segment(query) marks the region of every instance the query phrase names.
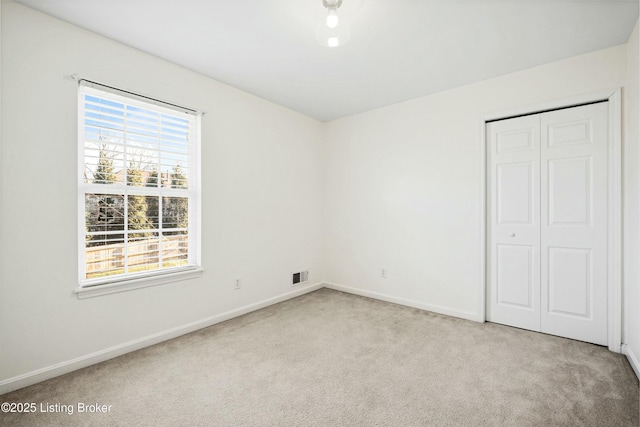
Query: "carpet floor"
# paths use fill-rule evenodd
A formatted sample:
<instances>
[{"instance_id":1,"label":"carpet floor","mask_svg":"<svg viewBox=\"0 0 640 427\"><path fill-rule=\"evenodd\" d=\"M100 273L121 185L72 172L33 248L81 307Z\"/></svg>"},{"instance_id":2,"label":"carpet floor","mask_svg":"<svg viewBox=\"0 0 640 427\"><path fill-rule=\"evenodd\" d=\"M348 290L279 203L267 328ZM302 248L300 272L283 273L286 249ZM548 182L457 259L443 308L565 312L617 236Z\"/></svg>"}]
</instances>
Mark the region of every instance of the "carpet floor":
<instances>
[{"instance_id":1,"label":"carpet floor","mask_svg":"<svg viewBox=\"0 0 640 427\"><path fill-rule=\"evenodd\" d=\"M0 413L0 425L197 426L639 426L639 396L637 380L625 357L599 346L489 323L482 324L325 289L320 290L145 349L1 396L0 402L34 402L39 410L30 414ZM112 405L106 413L78 412L78 403Z\"/></svg>"}]
</instances>

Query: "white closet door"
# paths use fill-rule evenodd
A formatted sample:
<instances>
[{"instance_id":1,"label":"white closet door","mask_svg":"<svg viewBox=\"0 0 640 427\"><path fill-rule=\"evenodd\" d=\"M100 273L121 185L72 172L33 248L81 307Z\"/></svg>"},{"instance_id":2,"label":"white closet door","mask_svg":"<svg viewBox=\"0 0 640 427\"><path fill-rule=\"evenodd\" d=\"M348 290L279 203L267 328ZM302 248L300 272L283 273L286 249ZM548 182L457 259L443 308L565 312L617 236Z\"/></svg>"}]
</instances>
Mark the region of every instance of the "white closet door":
<instances>
[{"instance_id":1,"label":"white closet door","mask_svg":"<svg viewBox=\"0 0 640 427\"><path fill-rule=\"evenodd\" d=\"M607 345L607 270L608 260L607 245L608 209L607 205L608 147L608 103L600 103L545 113L541 119L541 331L548 333L603 345Z\"/></svg>"},{"instance_id":2,"label":"white closet door","mask_svg":"<svg viewBox=\"0 0 640 427\"><path fill-rule=\"evenodd\" d=\"M487 320L518 327L540 331L540 134L540 115L535 115L494 122L487 125L489 187L488 192L488 216L491 228L487 234L488 240L489 291L487 309Z\"/></svg>"},{"instance_id":3,"label":"white closet door","mask_svg":"<svg viewBox=\"0 0 640 427\"><path fill-rule=\"evenodd\" d=\"M487 125L488 160L488 231L487 235L488 273L487 320L499 323L603 345L607 345L608 229L608 102L589 105L494 122Z\"/></svg>"}]
</instances>

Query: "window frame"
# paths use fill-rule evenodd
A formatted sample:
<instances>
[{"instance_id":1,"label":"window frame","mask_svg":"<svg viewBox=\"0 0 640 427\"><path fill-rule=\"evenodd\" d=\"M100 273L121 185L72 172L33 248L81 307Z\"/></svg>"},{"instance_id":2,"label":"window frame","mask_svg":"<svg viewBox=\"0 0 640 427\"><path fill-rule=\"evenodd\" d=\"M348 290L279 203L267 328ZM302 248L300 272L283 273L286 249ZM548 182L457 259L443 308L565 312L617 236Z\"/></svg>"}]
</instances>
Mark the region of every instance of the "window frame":
<instances>
[{"instance_id":1,"label":"window frame","mask_svg":"<svg viewBox=\"0 0 640 427\"><path fill-rule=\"evenodd\" d=\"M77 155L78 173L77 177L78 199L78 282L75 292L79 298L84 298L131 290L199 277L203 271L201 265L201 177L200 173L201 127L201 112L161 101L145 96L81 79L78 83L78 114ZM86 160L85 155L85 94L129 105L176 116L180 114L189 114L193 116L193 142L189 141L188 154L188 170L189 184L186 191L160 187L157 193L158 197L177 197L180 193L188 195L188 219L187 223L188 249L187 266L168 267L134 273L127 273L88 279L86 277L86 234L85 203L86 194L105 194L96 191L106 184L86 183L84 176ZM125 182L104 188L108 194L129 195L144 195L150 192L147 187L128 186L124 177ZM127 238L127 216L121 233ZM161 239L162 231L171 232L170 228L158 228L158 235ZM128 167L126 155L123 159L123 168Z\"/></svg>"}]
</instances>

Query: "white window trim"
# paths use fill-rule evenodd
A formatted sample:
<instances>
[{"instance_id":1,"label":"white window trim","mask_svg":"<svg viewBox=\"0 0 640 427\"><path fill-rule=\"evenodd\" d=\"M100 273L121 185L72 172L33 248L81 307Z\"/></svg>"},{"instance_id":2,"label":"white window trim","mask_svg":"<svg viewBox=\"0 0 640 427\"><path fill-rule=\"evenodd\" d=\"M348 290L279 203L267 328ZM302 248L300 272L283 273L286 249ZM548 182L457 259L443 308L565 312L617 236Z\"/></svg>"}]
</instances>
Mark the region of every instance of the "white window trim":
<instances>
[{"instance_id":1,"label":"white window trim","mask_svg":"<svg viewBox=\"0 0 640 427\"><path fill-rule=\"evenodd\" d=\"M77 287L73 290L79 299L83 299L181 281L200 277L204 271L201 265L201 172L200 168L201 144L201 112L195 113L195 142L194 155L189 158L190 177L195 178L195 182L190 181L189 192L190 204L188 222L190 226L189 238L190 242L190 256L194 257L191 265L154 271L143 274L137 274L129 276L118 276L106 277L99 280L87 280L83 275L85 238L84 233L85 223L81 220L85 214L85 198L86 186L82 178L84 170L84 150L80 148L80 141L84 139L84 130L83 111L84 93L82 89L82 80L80 80L77 93L78 101L78 134L78 218L78 269L79 275ZM122 95L118 94L118 90L107 86L105 90L118 96L130 99L132 103L136 103L135 93L129 96L126 90ZM95 87L91 83L88 87Z\"/></svg>"},{"instance_id":2,"label":"white window trim","mask_svg":"<svg viewBox=\"0 0 640 427\"><path fill-rule=\"evenodd\" d=\"M200 267L186 267L182 269L174 271L163 271L151 276L130 278L122 280L114 280L110 283L91 286L79 287L74 291L79 299L83 299L88 298L122 292L154 286L177 282L200 277L204 270Z\"/></svg>"}]
</instances>

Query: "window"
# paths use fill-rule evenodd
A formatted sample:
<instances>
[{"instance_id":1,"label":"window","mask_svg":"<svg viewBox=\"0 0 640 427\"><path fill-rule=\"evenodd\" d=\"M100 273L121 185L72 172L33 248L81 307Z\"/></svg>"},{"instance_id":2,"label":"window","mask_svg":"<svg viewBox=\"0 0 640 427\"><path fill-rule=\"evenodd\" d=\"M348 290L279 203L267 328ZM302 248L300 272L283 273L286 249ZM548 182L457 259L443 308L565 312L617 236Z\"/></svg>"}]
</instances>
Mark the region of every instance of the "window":
<instances>
[{"instance_id":1,"label":"window","mask_svg":"<svg viewBox=\"0 0 640 427\"><path fill-rule=\"evenodd\" d=\"M79 92L79 254L80 288L123 282L192 270L198 267L199 261L199 137L200 115L193 111L81 80Z\"/></svg>"}]
</instances>

